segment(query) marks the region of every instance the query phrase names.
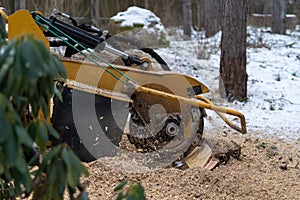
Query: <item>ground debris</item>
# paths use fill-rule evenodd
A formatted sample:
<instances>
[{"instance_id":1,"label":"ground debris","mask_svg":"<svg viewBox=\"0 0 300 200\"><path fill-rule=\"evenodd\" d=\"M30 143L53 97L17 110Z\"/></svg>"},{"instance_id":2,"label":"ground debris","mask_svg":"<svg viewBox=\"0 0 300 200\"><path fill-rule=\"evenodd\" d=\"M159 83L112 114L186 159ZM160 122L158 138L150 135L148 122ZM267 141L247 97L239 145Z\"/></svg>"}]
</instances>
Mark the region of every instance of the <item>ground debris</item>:
<instances>
[{"instance_id":1,"label":"ground debris","mask_svg":"<svg viewBox=\"0 0 300 200\"><path fill-rule=\"evenodd\" d=\"M91 199L110 199L113 195L113 188L124 180L138 180L144 187L147 199L160 199L164 200L171 199L297 199L300 195L300 175L299 166L300 156L299 147L293 144L265 139L258 139L250 136L242 143L238 142L233 134L229 134L221 139L225 141L213 143L217 146L217 144L227 144L233 148L242 147L239 156L239 160L234 159L230 159L226 165L219 165L212 171L203 169L198 167L181 170L172 168L151 170L138 173L137 165L132 165L132 170L137 172L127 172L108 167L103 160L96 161L92 163L87 164L90 174L88 178L90 184L88 188ZM277 147L278 151L276 155L269 158L267 154L268 149L276 149L271 146ZM266 144L265 148L258 148L257 145L261 143ZM285 161L287 169L281 169L280 166L285 167ZM237 147L234 143L238 144Z\"/></svg>"}]
</instances>

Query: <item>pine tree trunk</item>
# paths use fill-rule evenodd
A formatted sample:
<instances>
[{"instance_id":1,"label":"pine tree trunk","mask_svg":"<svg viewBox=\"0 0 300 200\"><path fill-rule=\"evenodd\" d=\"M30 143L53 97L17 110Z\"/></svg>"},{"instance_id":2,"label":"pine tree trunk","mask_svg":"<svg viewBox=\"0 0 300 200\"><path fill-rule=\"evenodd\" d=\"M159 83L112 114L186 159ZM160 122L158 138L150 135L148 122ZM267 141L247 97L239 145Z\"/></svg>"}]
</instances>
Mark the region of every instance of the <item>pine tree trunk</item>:
<instances>
[{"instance_id":1,"label":"pine tree trunk","mask_svg":"<svg viewBox=\"0 0 300 200\"><path fill-rule=\"evenodd\" d=\"M300 24L300 0L296 0L294 6L294 12L296 16L296 24Z\"/></svg>"},{"instance_id":2,"label":"pine tree trunk","mask_svg":"<svg viewBox=\"0 0 300 200\"><path fill-rule=\"evenodd\" d=\"M247 4L247 0L223 0L222 4L223 12L221 47L220 74L219 86L222 97L226 98L231 101L232 100L244 100L247 95L247 85L246 62L246 38Z\"/></svg>"},{"instance_id":3,"label":"pine tree trunk","mask_svg":"<svg viewBox=\"0 0 300 200\"><path fill-rule=\"evenodd\" d=\"M20 3L19 8L20 9L26 9L26 0L20 0L19 3Z\"/></svg>"},{"instance_id":4,"label":"pine tree trunk","mask_svg":"<svg viewBox=\"0 0 300 200\"><path fill-rule=\"evenodd\" d=\"M286 3L285 0L273 0L273 5L272 18L272 32L274 33L285 34L286 29L285 24L286 7Z\"/></svg>"},{"instance_id":5,"label":"pine tree trunk","mask_svg":"<svg viewBox=\"0 0 300 200\"><path fill-rule=\"evenodd\" d=\"M214 35L218 32L220 31L221 25L221 2L218 0L206 0L205 11L206 15L204 27L205 31L206 37L210 37Z\"/></svg>"},{"instance_id":6,"label":"pine tree trunk","mask_svg":"<svg viewBox=\"0 0 300 200\"><path fill-rule=\"evenodd\" d=\"M200 0L199 3L199 17L200 31L201 29L205 30L205 35L206 37L210 37L214 35L221 30L221 22L222 21L221 16L222 9L221 8L221 1L219 0Z\"/></svg>"},{"instance_id":7,"label":"pine tree trunk","mask_svg":"<svg viewBox=\"0 0 300 200\"><path fill-rule=\"evenodd\" d=\"M189 37L191 37L191 24L192 20L191 13L191 0L182 0L182 8L183 24L183 30L185 35Z\"/></svg>"}]
</instances>

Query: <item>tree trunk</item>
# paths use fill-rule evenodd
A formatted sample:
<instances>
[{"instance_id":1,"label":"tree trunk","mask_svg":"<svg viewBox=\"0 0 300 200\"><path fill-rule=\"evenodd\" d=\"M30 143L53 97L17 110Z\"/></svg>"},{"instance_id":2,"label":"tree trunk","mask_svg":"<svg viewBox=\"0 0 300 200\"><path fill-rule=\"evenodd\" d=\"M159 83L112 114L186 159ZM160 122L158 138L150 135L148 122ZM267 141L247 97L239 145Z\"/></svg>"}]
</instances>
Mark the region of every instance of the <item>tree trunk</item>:
<instances>
[{"instance_id":1,"label":"tree trunk","mask_svg":"<svg viewBox=\"0 0 300 200\"><path fill-rule=\"evenodd\" d=\"M221 11L222 13L221 6L221 1L219 0L200 0L199 3L200 7L198 13L199 11L200 31L201 29L205 30L205 35L206 37L210 37L216 34L221 28L221 15L222 17Z\"/></svg>"},{"instance_id":2,"label":"tree trunk","mask_svg":"<svg viewBox=\"0 0 300 200\"><path fill-rule=\"evenodd\" d=\"M196 31L200 31L200 23L199 18L200 18L199 14L200 6L200 1L202 0L192 0L192 7L191 5L192 13L192 26Z\"/></svg>"},{"instance_id":3,"label":"tree trunk","mask_svg":"<svg viewBox=\"0 0 300 200\"><path fill-rule=\"evenodd\" d=\"M191 0L182 0L182 8L183 24L183 30L185 35L189 37L191 37L191 24L192 20L191 13Z\"/></svg>"},{"instance_id":4,"label":"tree trunk","mask_svg":"<svg viewBox=\"0 0 300 200\"><path fill-rule=\"evenodd\" d=\"M20 0L20 5L19 9L26 9L26 0Z\"/></svg>"},{"instance_id":5,"label":"tree trunk","mask_svg":"<svg viewBox=\"0 0 300 200\"><path fill-rule=\"evenodd\" d=\"M296 24L300 24L300 0L296 0L294 6L294 12L296 16Z\"/></svg>"},{"instance_id":6,"label":"tree trunk","mask_svg":"<svg viewBox=\"0 0 300 200\"><path fill-rule=\"evenodd\" d=\"M235 100L239 100L244 101L247 95L247 85L246 62L246 40L247 4L247 0L223 0L222 4L223 12L222 32L221 43L220 75L219 86L222 97L226 98L231 101Z\"/></svg>"},{"instance_id":7,"label":"tree trunk","mask_svg":"<svg viewBox=\"0 0 300 200\"><path fill-rule=\"evenodd\" d=\"M286 8L286 4L285 0L273 0L272 20L272 32L274 33L285 34L286 29L285 24Z\"/></svg>"},{"instance_id":8,"label":"tree trunk","mask_svg":"<svg viewBox=\"0 0 300 200\"><path fill-rule=\"evenodd\" d=\"M9 0L10 13L8 14L11 14L15 12L15 0Z\"/></svg>"},{"instance_id":9,"label":"tree trunk","mask_svg":"<svg viewBox=\"0 0 300 200\"><path fill-rule=\"evenodd\" d=\"M220 31L221 25L221 2L218 0L206 0L205 11L206 14L204 26L206 37L210 37L214 35L218 32Z\"/></svg>"}]
</instances>

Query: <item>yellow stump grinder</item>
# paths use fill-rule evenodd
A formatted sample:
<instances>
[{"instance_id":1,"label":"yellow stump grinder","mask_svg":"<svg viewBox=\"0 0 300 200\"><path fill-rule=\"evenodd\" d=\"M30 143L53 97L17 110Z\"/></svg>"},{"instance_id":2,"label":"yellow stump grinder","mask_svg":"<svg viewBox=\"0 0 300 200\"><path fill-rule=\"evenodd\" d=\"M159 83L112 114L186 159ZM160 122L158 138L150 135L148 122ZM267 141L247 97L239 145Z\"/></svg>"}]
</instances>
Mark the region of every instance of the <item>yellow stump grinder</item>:
<instances>
[{"instance_id":1,"label":"yellow stump grinder","mask_svg":"<svg viewBox=\"0 0 300 200\"><path fill-rule=\"evenodd\" d=\"M201 144L204 125L205 109L213 110L232 128L242 133L246 133L246 125L244 115L234 110L217 106L201 95L209 92L208 88L197 80L186 75L171 72L165 61L152 49L139 47L146 56L142 57L125 53L119 43L120 37L110 35L108 32L90 25L83 24L79 25L73 18L66 14L55 10L49 18L44 17L41 12L30 12L26 10L20 10L7 17L2 10L1 17L8 20L8 39L11 40L24 34L30 34L42 41L51 51L57 47L64 50L64 54L61 59L67 73L67 79L56 79L56 87L61 91L63 102L54 95L52 112L49 118L53 126L59 133L61 139L53 139L52 143L65 142L72 148L82 161L89 162L104 156L115 156L120 150L120 141L125 138L136 150L135 155L152 155L152 166L162 161L179 165L184 158L190 155L196 147L201 148L205 152L199 154L204 166L215 165L210 163L211 154L207 147L202 147ZM234 115L240 119L240 126L235 125L224 114ZM108 55L121 58L122 64L112 64L111 58L106 59ZM159 65L163 70L158 71L152 66ZM73 59L76 54L78 59Z\"/></svg>"}]
</instances>

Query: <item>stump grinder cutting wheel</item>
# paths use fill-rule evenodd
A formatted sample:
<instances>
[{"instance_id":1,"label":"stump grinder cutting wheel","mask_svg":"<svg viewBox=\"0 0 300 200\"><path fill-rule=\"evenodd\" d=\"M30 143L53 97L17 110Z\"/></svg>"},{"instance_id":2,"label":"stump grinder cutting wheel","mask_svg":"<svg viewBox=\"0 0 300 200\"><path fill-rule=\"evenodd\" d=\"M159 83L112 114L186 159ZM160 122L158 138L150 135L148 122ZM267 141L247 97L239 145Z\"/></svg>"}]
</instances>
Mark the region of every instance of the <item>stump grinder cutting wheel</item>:
<instances>
[{"instance_id":1,"label":"stump grinder cutting wheel","mask_svg":"<svg viewBox=\"0 0 300 200\"><path fill-rule=\"evenodd\" d=\"M179 143L184 141L185 132L190 132L193 138L193 142L189 146L185 153L186 154L192 150L195 146L200 144L203 131L203 124L204 126L203 118L205 114L203 109L197 108L184 103L180 104L177 100L167 101L162 97L155 96L144 93L135 93L132 95L133 103L130 111L131 117L129 124L130 134L127 135L130 142L143 152L152 151L162 148L170 143Z\"/></svg>"},{"instance_id":2,"label":"stump grinder cutting wheel","mask_svg":"<svg viewBox=\"0 0 300 200\"><path fill-rule=\"evenodd\" d=\"M206 86L194 78L181 74L170 72L166 63L154 50L147 48L138 48L147 56L138 56L126 54L118 43L120 36L111 36L108 32L90 25L83 24L79 25L73 18L64 13L54 10L50 18L46 18L39 12L30 12L26 10L20 10L7 17L2 11L0 15L8 21L8 39L11 40L25 33L30 34L45 43L49 50L64 47L65 51L61 60L67 72L67 79L58 78L56 81L58 90L62 91L63 103L57 97L53 98L54 105L50 121L55 129L59 132L60 139L51 141L53 145L59 142L66 142L82 160L88 162L106 156L115 156L120 150L119 145L122 139L122 135L126 134L129 141L136 149L136 154L143 155L148 155L152 153L159 154L158 162L168 157L170 163L175 163L195 154L195 149L200 147L200 160L207 165L211 157L206 147L201 146L201 142L204 126L205 109L213 110L232 128L242 133L246 133L246 127L244 114L230 109L217 106L201 95L209 91ZM108 54L121 58L122 64L113 64L106 60ZM224 114L234 115L240 119L241 127L232 123ZM154 67L154 61L159 64L163 71L156 71ZM80 59L74 59L78 54ZM125 131L127 126L129 131Z\"/></svg>"}]
</instances>

